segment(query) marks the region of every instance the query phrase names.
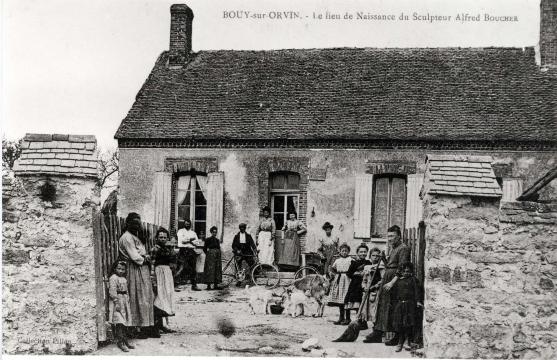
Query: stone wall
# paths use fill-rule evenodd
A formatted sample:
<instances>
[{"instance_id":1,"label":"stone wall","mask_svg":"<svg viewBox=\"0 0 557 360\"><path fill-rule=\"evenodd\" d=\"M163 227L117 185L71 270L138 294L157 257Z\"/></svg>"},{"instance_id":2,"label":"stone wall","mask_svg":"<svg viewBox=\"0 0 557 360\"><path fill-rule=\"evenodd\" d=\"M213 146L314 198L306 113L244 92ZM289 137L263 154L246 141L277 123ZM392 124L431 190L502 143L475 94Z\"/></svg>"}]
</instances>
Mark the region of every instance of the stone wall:
<instances>
[{"instance_id":1,"label":"stone wall","mask_svg":"<svg viewBox=\"0 0 557 360\"><path fill-rule=\"evenodd\" d=\"M425 200L424 215L427 228L426 233L425 282L426 296L424 330L426 356L432 358L557 358L557 335L555 331L557 324L557 291L555 287L557 279L557 205L522 202L503 203L493 200L464 197L434 196L428 195Z\"/></svg>"},{"instance_id":2,"label":"stone wall","mask_svg":"<svg viewBox=\"0 0 557 360\"><path fill-rule=\"evenodd\" d=\"M93 251L92 210L98 206L99 199L94 179L36 175L15 178L11 191L3 195L3 263L2 267L3 277L2 291L3 309L3 352L11 354L31 353L78 354L94 350L97 346L95 279ZM47 180L56 192L44 190Z\"/></svg>"}]
</instances>

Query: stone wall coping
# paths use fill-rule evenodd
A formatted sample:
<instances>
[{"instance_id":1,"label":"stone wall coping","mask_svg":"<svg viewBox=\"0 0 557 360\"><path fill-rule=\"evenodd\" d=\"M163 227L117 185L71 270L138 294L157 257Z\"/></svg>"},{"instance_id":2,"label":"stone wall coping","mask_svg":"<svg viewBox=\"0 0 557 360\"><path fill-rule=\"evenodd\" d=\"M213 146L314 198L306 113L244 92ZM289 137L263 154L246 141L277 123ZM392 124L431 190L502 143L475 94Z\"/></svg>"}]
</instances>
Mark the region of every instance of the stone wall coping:
<instances>
[{"instance_id":1,"label":"stone wall coping","mask_svg":"<svg viewBox=\"0 0 557 360\"><path fill-rule=\"evenodd\" d=\"M65 176L88 177L94 178L98 176L98 167L96 147L96 139L93 135L37 134L26 134L21 144L22 149L20 158L15 163L13 169L16 176L29 175L60 175Z\"/></svg>"},{"instance_id":2,"label":"stone wall coping","mask_svg":"<svg viewBox=\"0 0 557 360\"><path fill-rule=\"evenodd\" d=\"M557 212L557 203L543 203L528 201L516 201L512 202L502 201L501 204L501 209L504 213L507 210L520 210L530 212L537 212L544 213L553 212Z\"/></svg>"}]
</instances>

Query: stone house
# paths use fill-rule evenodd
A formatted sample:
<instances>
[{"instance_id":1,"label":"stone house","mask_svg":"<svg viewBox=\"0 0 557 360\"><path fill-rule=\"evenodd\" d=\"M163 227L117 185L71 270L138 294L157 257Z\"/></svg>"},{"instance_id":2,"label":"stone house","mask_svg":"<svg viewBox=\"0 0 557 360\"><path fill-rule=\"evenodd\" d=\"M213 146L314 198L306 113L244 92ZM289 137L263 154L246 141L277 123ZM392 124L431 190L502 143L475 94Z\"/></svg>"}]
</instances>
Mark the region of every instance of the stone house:
<instances>
[{"instance_id":1,"label":"stone house","mask_svg":"<svg viewBox=\"0 0 557 360\"><path fill-rule=\"evenodd\" d=\"M539 48L474 48L404 49L346 48L258 51L192 51L192 10L185 5L171 6L170 48L161 54L116 133L120 155L118 211L122 217L132 210L141 214L146 221L175 229L187 218L193 219L195 230L201 232L216 224L227 248L240 222L247 222L252 232L263 206L268 204L280 229L288 212L295 211L309 229L302 242L306 251L315 251L323 222L331 221L342 240L354 245L363 241L383 246L387 227L395 224L407 229L416 228L422 217L422 201L419 196L426 167L425 156L492 156L492 163L474 162L462 172L449 159L436 186L448 193L480 193L512 200L555 165L557 144L557 39L557 8L549 1L543 0ZM550 185L543 190L542 198L557 198L557 184Z\"/></svg>"}]
</instances>

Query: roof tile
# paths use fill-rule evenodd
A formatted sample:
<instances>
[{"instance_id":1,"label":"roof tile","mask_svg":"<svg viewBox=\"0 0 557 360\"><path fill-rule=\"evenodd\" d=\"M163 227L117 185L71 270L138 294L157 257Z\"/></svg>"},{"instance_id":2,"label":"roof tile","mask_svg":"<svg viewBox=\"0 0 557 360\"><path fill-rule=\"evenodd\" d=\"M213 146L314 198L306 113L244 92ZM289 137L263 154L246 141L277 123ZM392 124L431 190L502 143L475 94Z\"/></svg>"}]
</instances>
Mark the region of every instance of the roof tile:
<instances>
[{"instance_id":1,"label":"roof tile","mask_svg":"<svg viewBox=\"0 0 557 360\"><path fill-rule=\"evenodd\" d=\"M539 71L533 51L518 48L356 49L343 48L263 51L204 51L193 54L189 63L182 69L167 68L168 52L161 55L138 94L132 107L120 125L115 137L119 139L315 139L380 139L436 141L500 141L557 142L555 116L557 85L548 74Z\"/></svg>"}]
</instances>

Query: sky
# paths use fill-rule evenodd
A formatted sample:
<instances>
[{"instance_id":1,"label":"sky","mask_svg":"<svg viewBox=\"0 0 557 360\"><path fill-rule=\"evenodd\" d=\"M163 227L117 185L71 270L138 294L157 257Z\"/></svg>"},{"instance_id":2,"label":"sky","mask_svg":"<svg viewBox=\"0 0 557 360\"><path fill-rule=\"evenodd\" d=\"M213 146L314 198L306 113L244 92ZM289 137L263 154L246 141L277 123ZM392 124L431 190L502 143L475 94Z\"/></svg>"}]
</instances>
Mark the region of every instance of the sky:
<instances>
[{"instance_id":1,"label":"sky","mask_svg":"<svg viewBox=\"0 0 557 360\"><path fill-rule=\"evenodd\" d=\"M115 147L114 133L133 103L136 94L147 77L159 54L168 48L171 4L178 1L156 0L2 0L2 5L1 134L9 139L17 139L28 133L92 134L97 136L99 147L106 149ZM185 0L194 12L192 50L236 49L257 50L293 48L368 47L482 47L489 46L522 47L537 45L539 38L539 0L346 0L342 1L308 0ZM356 18L360 15L393 15L397 21L377 21ZM480 21L459 22L455 19L458 14L480 15ZM517 17L518 21L484 21L486 15ZM429 21L426 15L450 17L449 21ZM264 14L265 18L244 18L247 11L249 15ZM296 14L294 19L284 19L285 13ZM398 20L402 12L409 20ZM338 14L342 19L329 19ZM276 19L279 12L283 19Z\"/></svg>"}]
</instances>

